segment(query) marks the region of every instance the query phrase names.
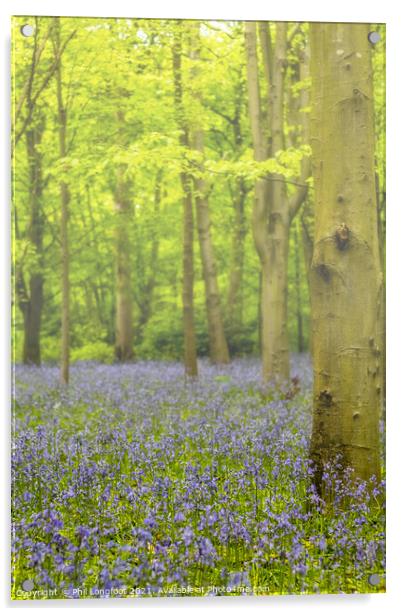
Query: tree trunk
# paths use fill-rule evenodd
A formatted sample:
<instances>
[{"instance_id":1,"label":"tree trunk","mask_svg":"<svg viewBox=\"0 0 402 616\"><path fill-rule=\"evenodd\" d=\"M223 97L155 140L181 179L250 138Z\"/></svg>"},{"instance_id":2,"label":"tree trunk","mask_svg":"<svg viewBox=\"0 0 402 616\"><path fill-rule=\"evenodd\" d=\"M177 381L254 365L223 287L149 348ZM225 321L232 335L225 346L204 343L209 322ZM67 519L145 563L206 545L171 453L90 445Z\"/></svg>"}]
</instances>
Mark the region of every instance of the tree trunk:
<instances>
[{"instance_id":1,"label":"tree trunk","mask_svg":"<svg viewBox=\"0 0 402 616\"><path fill-rule=\"evenodd\" d=\"M197 361L196 342L194 318L194 293L193 289L194 285L194 250L193 246L194 240L194 226L193 211L191 189L191 178L185 173L181 173L181 180L184 195L183 230L183 288L182 292L184 335L184 357L185 371L188 376L197 376L198 372Z\"/></svg>"},{"instance_id":2,"label":"tree trunk","mask_svg":"<svg viewBox=\"0 0 402 616\"><path fill-rule=\"evenodd\" d=\"M232 195L233 206L234 210L234 221L232 238L231 259L227 297L226 314L226 320L228 337L234 348L238 348L238 337L242 334L243 320L243 285L244 263L244 246L247 229L245 211L246 200L248 191L244 179L240 177L236 179L235 187L236 195ZM241 120L244 98L243 88L239 85L235 102L235 111L232 123L234 146L237 158L241 156L244 142L241 125Z\"/></svg>"},{"instance_id":3,"label":"tree trunk","mask_svg":"<svg viewBox=\"0 0 402 616\"><path fill-rule=\"evenodd\" d=\"M382 290L381 299L380 320L382 324L382 329L380 333L380 337L379 348L381 352L380 371L381 369L382 384L381 415L384 421L386 417L386 407L385 403L386 397L386 317L386 300L385 283ZM386 256L385 245L385 191L381 194L379 183L379 177L377 171L375 176L376 190L377 218L378 239L379 247L380 265L383 277L385 280L385 260Z\"/></svg>"},{"instance_id":4,"label":"tree trunk","mask_svg":"<svg viewBox=\"0 0 402 616\"><path fill-rule=\"evenodd\" d=\"M289 346L287 306L288 278L288 262L290 223L289 203L287 199L286 186L281 175L271 174L269 178L271 184L269 189L270 199L268 218L267 240L268 248L266 261L263 265L263 371L267 380L272 378L287 379L289 375ZM275 156L278 151L284 149L284 82L287 42L287 24L283 22L276 25L276 35L268 97L270 116L270 136L272 155Z\"/></svg>"},{"instance_id":5,"label":"tree trunk","mask_svg":"<svg viewBox=\"0 0 402 616\"><path fill-rule=\"evenodd\" d=\"M276 221L275 227L267 236L268 254L262 265L262 360L263 376L266 381L275 379L282 380L289 378L289 347L288 324L288 264L289 232L288 223L281 218Z\"/></svg>"},{"instance_id":6,"label":"tree trunk","mask_svg":"<svg viewBox=\"0 0 402 616\"><path fill-rule=\"evenodd\" d=\"M255 195L252 225L255 244L261 262L262 274L261 329L263 380L287 379L289 375L289 348L287 324L287 265L289 246L289 233L290 223L300 206L306 193L306 187L302 186L289 200L286 191L286 186L281 175L271 174L266 178L257 180L255 187ZM245 29L247 60L247 76L249 100L249 109L255 160L263 162L272 151L272 155L283 148L284 102L284 75L286 56L286 23L277 24L275 45L273 50L270 41L269 30L263 28L261 32L264 51L265 70L269 84L268 102L271 113L269 127L264 126L261 108L258 72L256 22L246 22ZM304 167L302 171L303 183L308 170Z\"/></svg>"},{"instance_id":7,"label":"tree trunk","mask_svg":"<svg viewBox=\"0 0 402 616\"><path fill-rule=\"evenodd\" d=\"M70 195L69 188L66 182L63 179L60 184L61 215L60 228L61 250L61 276L62 298L61 325L61 367L60 374L62 383L68 384L69 380L69 364L70 310L69 306L70 298L69 267L69 249L68 228ZM59 18L55 18L55 45L56 57L58 57L56 74L58 114L59 132L59 155L61 160L65 159L67 152L66 140L67 128L67 110L63 101L63 90L62 81L61 58L60 23Z\"/></svg>"},{"instance_id":8,"label":"tree trunk","mask_svg":"<svg viewBox=\"0 0 402 616\"><path fill-rule=\"evenodd\" d=\"M313 254L314 236L314 216L313 211L312 202L309 198L303 208L301 216L302 237L303 247L303 255L308 284L310 304L311 304L311 266Z\"/></svg>"},{"instance_id":9,"label":"tree trunk","mask_svg":"<svg viewBox=\"0 0 402 616\"><path fill-rule=\"evenodd\" d=\"M40 335L41 317L43 302L43 276L40 274L31 274L29 282L29 299L24 308L23 314L24 328L23 359L23 364L31 364L40 365L41 361L40 344Z\"/></svg>"},{"instance_id":10,"label":"tree trunk","mask_svg":"<svg viewBox=\"0 0 402 616\"><path fill-rule=\"evenodd\" d=\"M280 176L270 176L269 180L261 179L256 181L252 224L255 245L261 262L262 277L261 326L261 343L263 379L267 381L274 379L286 379L289 375L289 352L287 326L287 266L289 235L289 214L284 183ZM262 119L258 73L256 22L246 22L245 26L247 59L247 77L249 97L249 107L255 159L260 162L266 159L270 150L266 137L267 132ZM271 110L270 137L273 153L282 148L283 96L283 54L286 49L286 24L278 24L277 38L274 55L269 97ZM268 54L263 54L266 59Z\"/></svg>"},{"instance_id":11,"label":"tree trunk","mask_svg":"<svg viewBox=\"0 0 402 616\"><path fill-rule=\"evenodd\" d=\"M301 225L301 231L303 250L303 257L307 283L308 291L309 308L308 327L309 334L308 343L308 350L312 356L312 342L311 319L311 267L313 254L314 238L314 216L312 199L308 197L304 206L300 217Z\"/></svg>"},{"instance_id":12,"label":"tree trunk","mask_svg":"<svg viewBox=\"0 0 402 616\"><path fill-rule=\"evenodd\" d=\"M372 78L368 26L363 24L318 24L311 24L312 57L312 119L313 170L315 186L315 233L311 280L314 380L314 418L310 453L315 469L314 481L319 493L323 494L323 466L339 454L342 465L353 467L356 476L365 480L380 474L379 447L379 410L383 394L380 367L382 318L381 314L382 276L379 258L374 167L374 132Z\"/></svg>"},{"instance_id":13,"label":"tree trunk","mask_svg":"<svg viewBox=\"0 0 402 616\"><path fill-rule=\"evenodd\" d=\"M226 320L227 324L228 338L235 343L237 337L241 334L243 322L243 295L242 290L244 266L244 244L246 232L245 207L246 195L247 193L244 181L241 177L236 184L237 193L233 200L234 214L234 222L232 240L231 259L227 297Z\"/></svg>"},{"instance_id":14,"label":"tree trunk","mask_svg":"<svg viewBox=\"0 0 402 616\"><path fill-rule=\"evenodd\" d=\"M114 340L114 327L110 325L110 320L106 312L106 299L102 277L103 271L100 260L97 264L98 275L96 279L92 279L92 286L97 309L99 324L107 330L107 338L109 341ZM96 228L96 224L93 209L91 195L89 186L87 184L86 191L86 202L88 209L90 224L90 233L91 241L95 249L96 255L100 255L101 250Z\"/></svg>"},{"instance_id":15,"label":"tree trunk","mask_svg":"<svg viewBox=\"0 0 402 616\"><path fill-rule=\"evenodd\" d=\"M202 161L194 178L197 225L205 292L210 358L213 363L224 364L229 362L229 354L224 329L223 317L217 276L216 265L211 233L211 226L207 184L203 176L204 170ZM193 61L192 72L193 82L197 83L199 57L200 57L199 25L194 26L193 48L191 54ZM192 146L200 155L201 161L204 156L204 133L201 124L195 121L193 131ZM194 97L201 107L202 103L200 92L193 86Z\"/></svg>"},{"instance_id":16,"label":"tree trunk","mask_svg":"<svg viewBox=\"0 0 402 616\"><path fill-rule=\"evenodd\" d=\"M42 155L37 148L41 142L44 127L42 121L34 127L26 131L26 139L29 176L29 204L30 218L28 234L29 239L35 250L35 256L37 261L29 278L29 291L25 295L25 299L21 298L19 303L23 313L24 329L23 363L40 365L41 360L40 345L40 339L41 319L43 303L43 276L42 272L43 262L43 236L42 199L43 186L42 171Z\"/></svg>"},{"instance_id":17,"label":"tree trunk","mask_svg":"<svg viewBox=\"0 0 402 616\"><path fill-rule=\"evenodd\" d=\"M160 242L159 235L153 227L152 232L151 249L149 259L149 274L145 281L141 286L141 297L139 301L139 312L137 332L138 342L142 341L145 327L152 316L152 307L158 267L159 255L159 244ZM153 214L155 223L159 220L160 216L161 197L162 185L162 170L158 170L155 181Z\"/></svg>"},{"instance_id":18,"label":"tree trunk","mask_svg":"<svg viewBox=\"0 0 402 616\"><path fill-rule=\"evenodd\" d=\"M296 307L297 329L297 342L298 352L302 353L304 350L303 317L302 311L301 292L300 258L299 249L299 228L297 224L294 230L295 258L295 276L296 298ZM298 223L297 219L295 222Z\"/></svg>"},{"instance_id":19,"label":"tree trunk","mask_svg":"<svg viewBox=\"0 0 402 616\"><path fill-rule=\"evenodd\" d=\"M193 290L194 282L194 249L193 245L194 227L191 185L191 175L186 171L181 171L180 178L183 194L183 286L182 293L183 315L184 347L184 363L186 375L193 377L198 375L195 328L194 321L194 294ZM173 48L173 61L174 95L177 126L180 128L180 144L185 151L189 146L188 130L184 116L181 60L182 56L182 21L177 21L175 25Z\"/></svg>"},{"instance_id":20,"label":"tree trunk","mask_svg":"<svg viewBox=\"0 0 402 616\"><path fill-rule=\"evenodd\" d=\"M211 226L208 199L206 195L207 190L204 179L197 177L194 180L196 192L196 214L204 283L205 287L206 307L209 339L210 357L212 363L224 364L229 362L229 354L223 324L223 320L216 269L216 265L213 248L211 234ZM203 153L203 134L202 130L196 130L194 137L194 147L198 152Z\"/></svg>"},{"instance_id":21,"label":"tree trunk","mask_svg":"<svg viewBox=\"0 0 402 616\"><path fill-rule=\"evenodd\" d=\"M124 177L125 167L120 165L117 171L117 175L114 195L116 216L117 220L116 225L116 324L115 358L119 361L129 361L133 359L133 322L131 257L130 228L132 222L132 209L128 182ZM119 111L117 115L119 126L119 132L124 131L124 114Z\"/></svg>"}]
</instances>

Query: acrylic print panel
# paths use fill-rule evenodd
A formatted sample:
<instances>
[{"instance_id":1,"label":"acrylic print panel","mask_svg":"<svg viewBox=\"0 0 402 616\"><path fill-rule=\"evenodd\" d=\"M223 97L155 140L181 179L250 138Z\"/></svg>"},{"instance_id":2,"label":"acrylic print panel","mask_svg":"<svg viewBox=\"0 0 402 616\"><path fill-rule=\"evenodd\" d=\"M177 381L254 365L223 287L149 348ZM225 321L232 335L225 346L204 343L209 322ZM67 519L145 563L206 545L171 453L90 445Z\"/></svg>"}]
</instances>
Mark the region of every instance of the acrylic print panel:
<instances>
[{"instance_id":1,"label":"acrylic print panel","mask_svg":"<svg viewBox=\"0 0 402 616\"><path fill-rule=\"evenodd\" d=\"M72 18L23 16L12 19L13 140L13 318L12 599L21 599L233 595L384 592L385 586L384 398L385 46L385 25L359 24Z\"/></svg>"}]
</instances>

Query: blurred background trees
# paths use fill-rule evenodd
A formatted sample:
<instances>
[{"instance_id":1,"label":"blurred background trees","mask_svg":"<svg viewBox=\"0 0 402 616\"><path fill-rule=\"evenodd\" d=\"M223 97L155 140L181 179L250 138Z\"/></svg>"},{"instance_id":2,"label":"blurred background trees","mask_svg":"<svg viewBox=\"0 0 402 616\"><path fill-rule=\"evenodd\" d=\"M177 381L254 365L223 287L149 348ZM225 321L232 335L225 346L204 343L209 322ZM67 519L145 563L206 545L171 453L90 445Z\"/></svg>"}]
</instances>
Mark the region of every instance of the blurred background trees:
<instances>
[{"instance_id":1,"label":"blurred background trees","mask_svg":"<svg viewBox=\"0 0 402 616\"><path fill-rule=\"evenodd\" d=\"M186 344L188 373L196 373L196 356L209 356L213 362L224 363L232 356L262 354L266 379L277 373L288 375L288 352L310 350L310 270L314 232L314 189L309 167L311 153L308 126L310 114L309 24L292 24L84 18L19 18L14 19L13 49L14 151L13 206L14 347L16 361L38 364L42 361L67 361L66 344L71 361L82 359L105 361L157 358L183 359ZM379 244L384 265L385 190L384 165L384 43L372 47L375 119L376 176ZM24 38L18 28L29 21L35 25L34 36ZM262 218L254 205L255 186L263 196ZM249 94L258 91L258 110L249 107ZM183 328L183 298L190 319ZM273 268L272 252L278 256Z\"/></svg>"}]
</instances>

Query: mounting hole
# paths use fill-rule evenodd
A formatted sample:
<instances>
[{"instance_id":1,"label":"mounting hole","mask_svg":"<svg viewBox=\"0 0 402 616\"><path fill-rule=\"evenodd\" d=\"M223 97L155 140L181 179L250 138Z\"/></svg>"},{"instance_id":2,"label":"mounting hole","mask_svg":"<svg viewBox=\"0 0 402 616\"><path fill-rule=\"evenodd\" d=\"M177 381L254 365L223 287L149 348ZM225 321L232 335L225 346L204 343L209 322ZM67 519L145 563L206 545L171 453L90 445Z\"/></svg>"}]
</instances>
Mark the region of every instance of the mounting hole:
<instances>
[{"instance_id":1,"label":"mounting hole","mask_svg":"<svg viewBox=\"0 0 402 616\"><path fill-rule=\"evenodd\" d=\"M381 39L381 36L379 32L373 31L368 34L368 38L370 43L374 44L378 43Z\"/></svg>"},{"instance_id":2,"label":"mounting hole","mask_svg":"<svg viewBox=\"0 0 402 616\"><path fill-rule=\"evenodd\" d=\"M27 592L29 592L33 590L34 588L34 583L32 580L28 579L22 582L22 589Z\"/></svg>"},{"instance_id":3,"label":"mounting hole","mask_svg":"<svg viewBox=\"0 0 402 616\"><path fill-rule=\"evenodd\" d=\"M30 24L24 24L20 29L22 35L26 37L29 37L33 35L34 31L34 27Z\"/></svg>"},{"instance_id":4,"label":"mounting hole","mask_svg":"<svg viewBox=\"0 0 402 616\"><path fill-rule=\"evenodd\" d=\"M373 574L371 574L368 578L368 583L372 586L377 586L380 584L381 580L380 575L379 575L375 573Z\"/></svg>"}]
</instances>

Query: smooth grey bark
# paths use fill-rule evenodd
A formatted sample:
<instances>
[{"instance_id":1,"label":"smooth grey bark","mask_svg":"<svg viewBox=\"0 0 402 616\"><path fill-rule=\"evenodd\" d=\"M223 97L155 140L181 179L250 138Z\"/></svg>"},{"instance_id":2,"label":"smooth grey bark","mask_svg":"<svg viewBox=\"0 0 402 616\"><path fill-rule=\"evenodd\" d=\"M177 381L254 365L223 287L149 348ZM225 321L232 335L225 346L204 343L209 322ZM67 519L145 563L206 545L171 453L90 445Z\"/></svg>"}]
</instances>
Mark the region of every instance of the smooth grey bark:
<instances>
[{"instance_id":1,"label":"smooth grey bark","mask_svg":"<svg viewBox=\"0 0 402 616\"><path fill-rule=\"evenodd\" d=\"M383 320L382 308L383 280L379 254L374 159L374 115L370 42L367 24L318 24L311 24L312 124L313 168L315 192L315 235L311 277L314 389L314 417L310 451L315 473L314 482L319 493L326 497L323 475L325 464L338 460L343 467L351 467L358 478L368 480L373 476L380 478L379 421L383 396L383 383L381 367Z\"/></svg>"}]
</instances>

